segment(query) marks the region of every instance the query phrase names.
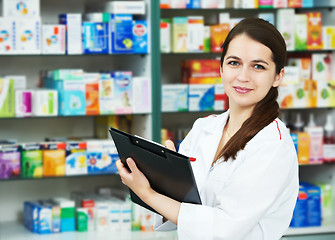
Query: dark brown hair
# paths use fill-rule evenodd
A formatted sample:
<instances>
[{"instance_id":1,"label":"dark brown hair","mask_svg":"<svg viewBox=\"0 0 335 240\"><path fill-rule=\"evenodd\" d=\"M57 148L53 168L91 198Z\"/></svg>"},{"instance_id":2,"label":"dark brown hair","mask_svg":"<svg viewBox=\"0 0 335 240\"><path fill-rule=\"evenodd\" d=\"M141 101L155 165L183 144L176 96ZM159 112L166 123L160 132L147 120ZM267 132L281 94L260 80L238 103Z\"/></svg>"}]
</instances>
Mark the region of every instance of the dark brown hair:
<instances>
[{"instance_id":1,"label":"dark brown hair","mask_svg":"<svg viewBox=\"0 0 335 240\"><path fill-rule=\"evenodd\" d=\"M279 106L277 102L278 92L277 87L272 87L267 94L261 101L257 103L250 117L243 123L241 127L225 145L214 162L223 157L225 162L231 157L235 160L238 151L244 148L248 141L250 141L258 132L269 124L279 116ZM253 18L246 18L237 24L229 33L222 46L221 67L222 67L224 59L230 43L237 35L245 34L252 39L268 47L272 52L272 59L276 66L276 74L279 74L285 65L287 53L286 50L286 44L280 32L271 24L263 19Z\"/></svg>"}]
</instances>

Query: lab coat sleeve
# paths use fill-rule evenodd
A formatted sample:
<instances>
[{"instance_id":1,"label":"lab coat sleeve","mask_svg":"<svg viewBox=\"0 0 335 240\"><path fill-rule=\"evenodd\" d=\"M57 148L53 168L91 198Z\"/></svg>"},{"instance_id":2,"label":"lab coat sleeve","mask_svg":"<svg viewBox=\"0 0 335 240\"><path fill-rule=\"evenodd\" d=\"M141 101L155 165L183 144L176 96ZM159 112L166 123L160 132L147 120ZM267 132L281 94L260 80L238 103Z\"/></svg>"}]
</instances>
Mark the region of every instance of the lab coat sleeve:
<instances>
[{"instance_id":1,"label":"lab coat sleeve","mask_svg":"<svg viewBox=\"0 0 335 240\"><path fill-rule=\"evenodd\" d=\"M222 186L218 186L220 189L215 198L215 206L211 207L202 205L197 205L186 203L182 203L179 214L178 221L178 234L179 240L190 239L208 239L237 240L242 239L258 224L278 197L286 198L281 194L285 191L291 202L295 198L296 188L298 185L296 155L288 145L283 141L275 144L270 141L262 141L261 145L259 141L251 147L245 153L250 153L242 164L235 171L230 179ZM290 216L285 219L285 224L279 223L282 233L286 230L289 224ZM271 239L278 239L282 236L271 236ZM290 214L282 214L285 216Z\"/></svg>"}]
</instances>

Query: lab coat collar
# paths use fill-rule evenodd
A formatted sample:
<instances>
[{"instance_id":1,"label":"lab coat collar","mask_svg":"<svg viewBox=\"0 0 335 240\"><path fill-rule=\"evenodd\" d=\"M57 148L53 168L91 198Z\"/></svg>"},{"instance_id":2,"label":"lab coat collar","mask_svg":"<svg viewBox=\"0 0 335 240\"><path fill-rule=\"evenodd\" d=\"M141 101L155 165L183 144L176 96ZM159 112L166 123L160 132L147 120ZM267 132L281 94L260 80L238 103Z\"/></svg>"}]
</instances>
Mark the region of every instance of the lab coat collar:
<instances>
[{"instance_id":1,"label":"lab coat collar","mask_svg":"<svg viewBox=\"0 0 335 240\"><path fill-rule=\"evenodd\" d=\"M225 125L227 121L229 114L229 109L223 113L219 115L214 115L215 117L211 123L204 126L204 130L208 132L209 133L213 134L218 133L218 129L220 133L221 131Z\"/></svg>"}]
</instances>

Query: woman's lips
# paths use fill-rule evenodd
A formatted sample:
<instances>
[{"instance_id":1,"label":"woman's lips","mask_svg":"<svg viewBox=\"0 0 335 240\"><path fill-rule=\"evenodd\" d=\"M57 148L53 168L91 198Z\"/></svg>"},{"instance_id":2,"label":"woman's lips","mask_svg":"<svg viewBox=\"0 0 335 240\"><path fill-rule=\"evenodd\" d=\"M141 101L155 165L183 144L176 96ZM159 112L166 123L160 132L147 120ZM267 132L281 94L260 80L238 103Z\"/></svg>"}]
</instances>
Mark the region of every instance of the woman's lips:
<instances>
[{"instance_id":1,"label":"woman's lips","mask_svg":"<svg viewBox=\"0 0 335 240\"><path fill-rule=\"evenodd\" d=\"M252 89L241 87L234 87L235 91L239 93L247 93L251 91L252 91Z\"/></svg>"}]
</instances>

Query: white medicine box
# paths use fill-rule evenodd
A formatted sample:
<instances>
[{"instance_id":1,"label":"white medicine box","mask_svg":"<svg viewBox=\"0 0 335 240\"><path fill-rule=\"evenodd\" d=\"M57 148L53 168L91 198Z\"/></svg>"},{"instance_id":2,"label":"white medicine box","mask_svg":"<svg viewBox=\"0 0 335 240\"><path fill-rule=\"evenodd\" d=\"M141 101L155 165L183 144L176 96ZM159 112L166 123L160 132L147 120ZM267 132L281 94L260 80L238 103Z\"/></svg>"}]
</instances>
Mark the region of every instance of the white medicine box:
<instances>
[{"instance_id":1,"label":"white medicine box","mask_svg":"<svg viewBox=\"0 0 335 240\"><path fill-rule=\"evenodd\" d=\"M2 4L3 14L4 17L40 17L40 0L2 0Z\"/></svg>"},{"instance_id":2,"label":"white medicine box","mask_svg":"<svg viewBox=\"0 0 335 240\"><path fill-rule=\"evenodd\" d=\"M0 54L14 54L14 48L13 50L14 44L14 33L13 28L14 30L15 23L14 19L6 18L0 18Z\"/></svg>"},{"instance_id":3,"label":"white medicine box","mask_svg":"<svg viewBox=\"0 0 335 240\"><path fill-rule=\"evenodd\" d=\"M14 22L16 23L15 30L15 35L16 53L19 54L41 54L41 19L39 18L19 18Z\"/></svg>"},{"instance_id":4,"label":"white medicine box","mask_svg":"<svg viewBox=\"0 0 335 240\"><path fill-rule=\"evenodd\" d=\"M42 28L42 53L45 54L65 54L65 25L43 25Z\"/></svg>"}]
</instances>

